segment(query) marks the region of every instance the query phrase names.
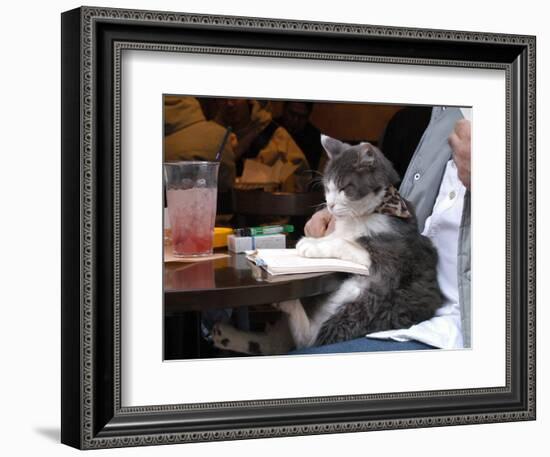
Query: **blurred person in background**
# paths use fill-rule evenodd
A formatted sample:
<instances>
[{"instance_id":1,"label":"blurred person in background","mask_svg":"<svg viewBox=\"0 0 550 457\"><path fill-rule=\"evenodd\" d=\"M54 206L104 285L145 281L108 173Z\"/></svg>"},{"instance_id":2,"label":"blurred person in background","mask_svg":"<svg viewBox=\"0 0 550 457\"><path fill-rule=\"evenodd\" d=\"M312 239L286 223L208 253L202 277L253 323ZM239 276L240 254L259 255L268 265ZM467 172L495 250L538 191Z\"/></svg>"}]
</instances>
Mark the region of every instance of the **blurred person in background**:
<instances>
[{"instance_id":1,"label":"blurred person in background","mask_svg":"<svg viewBox=\"0 0 550 457\"><path fill-rule=\"evenodd\" d=\"M227 130L215 122L206 120L198 100L194 97L184 96L164 96L164 160L168 162L172 161L199 160L213 161L221 145ZM231 134L223 147L218 179L218 189L222 192L230 190L233 185L236 174L235 154L234 150L237 145L237 139L235 134Z\"/></svg>"},{"instance_id":2,"label":"blurred person in background","mask_svg":"<svg viewBox=\"0 0 550 457\"><path fill-rule=\"evenodd\" d=\"M214 119L217 122L226 127L231 126L238 139L238 143L235 150L235 155L238 175L242 174L245 159L255 159L264 164L271 166L279 159L285 162L289 162L295 165L299 165L298 172L309 169L309 164L307 158L286 129L278 125L273 119L267 103L260 102L256 100L240 99L223 99L219 110Z\"/></svg>"},{"instance_id":3,"label":"blurred person in background","mask_svg":"<svg viewBox=\"0 0 550 457\"><path fill-rule=\"evenodd\" d=\"M306 157L312 170L319 170L321 158L326 154L320 140L321 132L317 127L310 122L310 117L314 107L313 102L291 101L285 101L283 105L283 110L281 116L276 119L276 122L287 130Z\"/></svg>"}]
</instances>

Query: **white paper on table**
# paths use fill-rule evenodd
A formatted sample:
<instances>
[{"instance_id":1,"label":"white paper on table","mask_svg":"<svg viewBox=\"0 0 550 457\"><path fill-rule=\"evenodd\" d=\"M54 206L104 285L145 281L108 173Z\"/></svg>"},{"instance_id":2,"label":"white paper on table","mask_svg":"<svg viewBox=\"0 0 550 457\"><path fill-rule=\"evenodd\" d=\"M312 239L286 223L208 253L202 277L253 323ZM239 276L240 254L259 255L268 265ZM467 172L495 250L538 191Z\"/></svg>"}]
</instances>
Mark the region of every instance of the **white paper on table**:
<instances>
[{"instance_id":1,"label":"white paper on table","mask_svg":"<svg viewBox=\"0 0 550 457\"><path fill-rule=\"evenodd\" d=\"M370 270L365 266L354 262L333 258L312 258L299 256L296 249L259 249L252 251L247 251L246 254L248 259L257 265L265 269L269 274L274 275L305 273L330 272L344 272L364 275L368 275Z\"/></svg>"}]
</instances>

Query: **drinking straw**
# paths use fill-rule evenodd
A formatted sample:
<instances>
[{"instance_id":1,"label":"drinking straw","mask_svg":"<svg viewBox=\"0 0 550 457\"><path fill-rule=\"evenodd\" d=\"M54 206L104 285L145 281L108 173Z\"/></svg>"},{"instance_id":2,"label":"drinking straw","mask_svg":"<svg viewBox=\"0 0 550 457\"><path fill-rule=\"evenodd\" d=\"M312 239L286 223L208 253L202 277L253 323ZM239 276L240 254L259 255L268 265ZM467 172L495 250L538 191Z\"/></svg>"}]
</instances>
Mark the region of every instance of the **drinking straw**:
<instances>
[{"instance_id":1,"label":"drinking straw","mask_svg":"<svg viewBox=\"0 0 550 457\"><path fill-rule=\"evenodd\" d=\"M215 157L215 161L218 162L220 161L222 152L229 137L232 131L232 128L233 127L229 126L226 131Z\"/></svg>"}]
</instances>

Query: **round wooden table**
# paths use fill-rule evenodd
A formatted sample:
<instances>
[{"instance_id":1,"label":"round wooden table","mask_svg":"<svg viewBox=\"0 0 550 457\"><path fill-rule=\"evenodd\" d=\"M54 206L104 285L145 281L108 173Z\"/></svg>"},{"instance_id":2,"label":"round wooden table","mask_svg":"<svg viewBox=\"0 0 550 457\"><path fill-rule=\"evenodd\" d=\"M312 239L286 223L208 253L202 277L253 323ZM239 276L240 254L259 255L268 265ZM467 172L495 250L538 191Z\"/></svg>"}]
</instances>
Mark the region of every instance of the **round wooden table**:
<instances>
[{"instance_id":1,"label":"round wooden table","mask_svg":"<svg viewBox=\"0 0 550 457\"><path fill-rule=\"evenodd\" d=\"M201 338L201 311L217 308L236 308L245 306L262 305L292 299L314 296L334 291L347 275L343 273L322 273L299 275L290 275L283 277L268 277L264 271L248 262L244 254L231 254L227 258L203 261L187 264L165 264L164 273L164 359L169 360L203 358L211 356L212 347Z\"/></svg>"},{"instance_id":2,"label":"round wooden table","mask_svg":"<svg viewBox=\"0 0 550 457\"><path fill-rule=\"evenodd\" d=\"M219 308L230 308L266 304L286 300L313 296L330 292L336 289L346 275L342 273L323 273L292 275L281 277L270 276L247 260L244 254L230 254L229 257L215 260L201 261L189 264L166 265L164 275L164 303L165 315L176 315L183 312Z\"/></svg>"}]
</instances>

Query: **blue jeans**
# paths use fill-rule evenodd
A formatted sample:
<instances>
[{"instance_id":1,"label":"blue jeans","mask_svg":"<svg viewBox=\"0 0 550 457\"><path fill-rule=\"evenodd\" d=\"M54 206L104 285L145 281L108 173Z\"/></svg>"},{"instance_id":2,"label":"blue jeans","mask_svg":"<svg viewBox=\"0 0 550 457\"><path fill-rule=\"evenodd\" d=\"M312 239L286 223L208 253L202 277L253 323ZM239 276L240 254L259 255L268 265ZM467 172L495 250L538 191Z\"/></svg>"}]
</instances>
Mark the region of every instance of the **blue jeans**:
<instances>
[{"instance_id":1,"label":"blue jeans","mask_svg":"<svg viewBox=\"0 0 550 457\"><path fill-rule=\"evenodd\" d=\"M367 352L394 351L423 350L430 349L436 349L438 348L416 341L411 341L401 342L390 340L385 340L363 337L360 338L338 343L315 347L306 348L292 351L288 354L317 354L340 353Z\"/></svg>"}]
</instances>

